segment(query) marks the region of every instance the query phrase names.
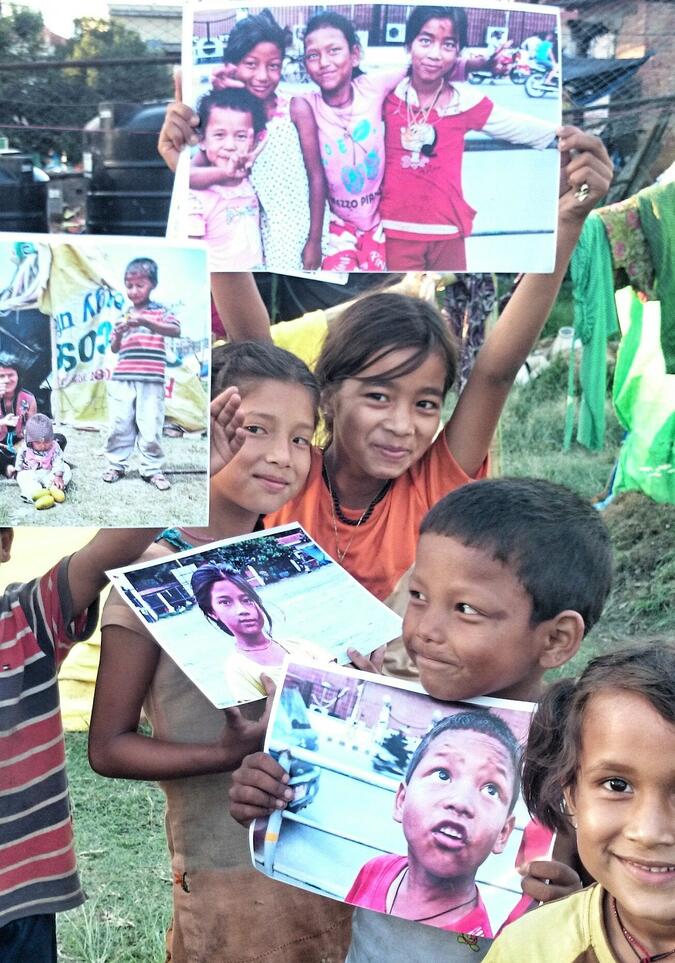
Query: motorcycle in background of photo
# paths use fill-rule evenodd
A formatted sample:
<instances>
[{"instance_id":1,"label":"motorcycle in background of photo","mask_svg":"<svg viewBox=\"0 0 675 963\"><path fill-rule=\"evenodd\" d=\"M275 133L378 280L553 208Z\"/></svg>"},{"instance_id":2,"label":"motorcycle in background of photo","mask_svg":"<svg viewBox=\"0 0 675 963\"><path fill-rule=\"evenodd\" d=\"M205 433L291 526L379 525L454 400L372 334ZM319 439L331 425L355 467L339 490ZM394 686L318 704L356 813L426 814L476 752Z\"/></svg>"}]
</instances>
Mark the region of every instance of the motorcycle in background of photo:
<instances>
[{"instance_id":1,"label":"motorcycle in background of photo","mask_svg":"<svg viewBox=\"0 0 675 963\"><path fill-rule=\"evenodd\" d=\"M550 72L550 68L535 63L530 66L530 74L525 80L525 91L528 96L535 98L540 98L550 94L557 95L559 88L559 75L550 80L545 80Z\"/></svg>"}]
</instances>

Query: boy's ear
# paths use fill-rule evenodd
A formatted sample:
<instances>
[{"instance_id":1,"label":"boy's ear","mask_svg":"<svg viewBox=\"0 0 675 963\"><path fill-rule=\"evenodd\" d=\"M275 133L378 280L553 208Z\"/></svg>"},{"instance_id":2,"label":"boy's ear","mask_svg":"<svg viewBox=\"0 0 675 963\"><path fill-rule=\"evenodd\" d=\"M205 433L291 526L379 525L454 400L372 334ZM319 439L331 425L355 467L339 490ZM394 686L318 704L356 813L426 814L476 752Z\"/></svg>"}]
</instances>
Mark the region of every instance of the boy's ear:
<instances>
[{"instance_id":1,"label":"boy's ear","mask_svg":"<svg viewBox=\"0 0 675 963\"><path fill-rule=\"evenodd\" d=\"M0 563L5 563L9 561L11 553L11 547L13 542L14 532L13 528L2 528L0 531Z\"/></svg>"},{"instance_id":2,"label":"boy's ear","mask_svg":"<svg viewBox=\"0 0 675 963\"><path fill-rule=\"evenodd\" d=\"M491 852L494 854L498 854L503 852L507 844L515 825L515 815L511 814L504 824L492 848Z\"/></svg>"},{"instance_id":3,"label":"boy's ear","mask_svg":"<svg viewBox=\"0 0 675 963\"><path fill-rule=\"evenodd\" d=\"M542 648L540 652L539 661L540 666L546 670L559 667L568 662L578 651L585 632L585 624L582 616L574 610L563 610L551 619L545 621L538 626L544 637Z\"/></svg>"},{"instance_id":4,"label":"boy's ear","mask_svg":"<svg viewBox=\"0 0 675 963\"><path fill-rule=\"evenodd\" d=\"M403 811L405 802L406 790L406 784L402 781L398 788L395 798L394 810L393 817L396 822L402 823L403 819Z\"/></svg>"}]
</instances>

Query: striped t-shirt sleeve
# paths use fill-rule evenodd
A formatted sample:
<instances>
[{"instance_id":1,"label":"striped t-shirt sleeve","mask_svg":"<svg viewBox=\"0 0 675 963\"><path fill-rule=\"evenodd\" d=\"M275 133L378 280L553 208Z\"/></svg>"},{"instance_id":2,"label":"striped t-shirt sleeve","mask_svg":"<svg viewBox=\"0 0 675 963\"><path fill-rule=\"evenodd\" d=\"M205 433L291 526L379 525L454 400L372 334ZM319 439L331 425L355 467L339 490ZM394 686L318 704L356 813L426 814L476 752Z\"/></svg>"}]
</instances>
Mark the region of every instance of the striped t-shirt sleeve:
<instances>
[{"instance_id":1,"label":"striped t-shirt sleeve","mask_svg":"<svg viewBox=\"0 0 675 963\"><path fill-rule=\"evenodd\" d=\"M84 900L76 869L65 767L65 751L58 696L57 667L75 640L86 638L96 625L97 604L74 619L67 575L69 562L65 560L40 579L23 585L10 586L0 599L0 927L14 919L33 914L57 912L77 905Z\"/></svg>"}]
</instances>

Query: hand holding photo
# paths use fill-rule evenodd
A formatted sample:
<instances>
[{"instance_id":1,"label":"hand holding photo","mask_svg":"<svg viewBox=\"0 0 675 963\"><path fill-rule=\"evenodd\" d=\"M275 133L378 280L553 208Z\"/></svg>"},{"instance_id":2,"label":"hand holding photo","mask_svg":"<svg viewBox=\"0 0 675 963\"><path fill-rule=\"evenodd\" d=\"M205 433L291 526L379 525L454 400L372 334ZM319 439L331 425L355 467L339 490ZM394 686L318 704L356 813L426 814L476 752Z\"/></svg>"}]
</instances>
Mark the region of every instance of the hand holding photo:
<instances>
[{"instance_id":1,"label":"hand holding photo","mask_svg":"<svg viewBox=\"0 0 675 963\"><path fill-rule=\"evenodd\" d=\"M295 524L212 544L109 573L110 579L165 651L215 705L221 708L261 699L265 694L261 673L279 680L286 657L306 656L319 662L349 662L348 648L366 656L400 634L401 619L368 593ZM344 612L351 613L348 624Z\"/></svg>"},{"instance_id":2,"label":"hand holding photo","mask_svg":"<svg viewBox=\"0 0 675 963\"><path fill-rule=\"evenodd\" d=\"M290 658L273 704L265 747L288 773L292 799L265 820L258 819L250 830L254 865L271 877L364 908L460 933L492 937L506 920L521 915L532 903L522 892L517 867L533 859L546 858L552 849L553 835L529 819L520 795L520 759L533 709L532 705L485 698L459 703L441 703L420 692L415 685L335 666L323 667Z\"/></svg>"}]
</instances>

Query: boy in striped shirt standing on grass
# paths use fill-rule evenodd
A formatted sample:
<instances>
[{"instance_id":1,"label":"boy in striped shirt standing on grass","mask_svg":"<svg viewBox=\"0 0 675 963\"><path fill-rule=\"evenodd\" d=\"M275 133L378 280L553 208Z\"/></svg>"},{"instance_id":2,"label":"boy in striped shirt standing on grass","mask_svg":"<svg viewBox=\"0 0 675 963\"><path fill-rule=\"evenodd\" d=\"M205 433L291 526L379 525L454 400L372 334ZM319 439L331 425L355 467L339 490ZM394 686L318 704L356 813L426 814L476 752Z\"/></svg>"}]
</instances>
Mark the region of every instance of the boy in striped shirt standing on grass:
<instances>
[{"instance_id":1,"label":"boy in striped shirt standing on grass","mask_svg":"<svg viewBox=\"0 0 675 963\"><path fill-rule=\"evenodd\" d=\"M158 533L153 529L100 531L84 548L62 560L45 575L28 583L9 585L0 598L0 960L4 963L57 963L55 914L79 905L85 900L76 866L65 763L65 751L57 681L58 667L74 643L90 637L98 620L98 594L106 583L105 571L134 562ZM12 528L0 528L0 563L8 562L13 538Z\"/></svg>"},{"instance_id":2,"label":"boy in striped shirt standing on grass","mask_svg":"<svg viewBox=\"0 0 675 963\"><path fill-rule=\"evenodd\" d=\"M131 261L126 268L124 280L131 307L114 327L110 345L112 352L118 355L118 361L108 387L108 396L110 427L105 449L109 466L102 476L103 482L114 483L124 477L129 459L135 447L139 448L141 477L160 491L170 489L170 483L162 472L164 456L161 441L164 420L166 355L165 337L180 337L180 323L165 307L151 299L151 294L158 283L158 267L153 259L142 257Z\"/></svg>"}]
</instances>

